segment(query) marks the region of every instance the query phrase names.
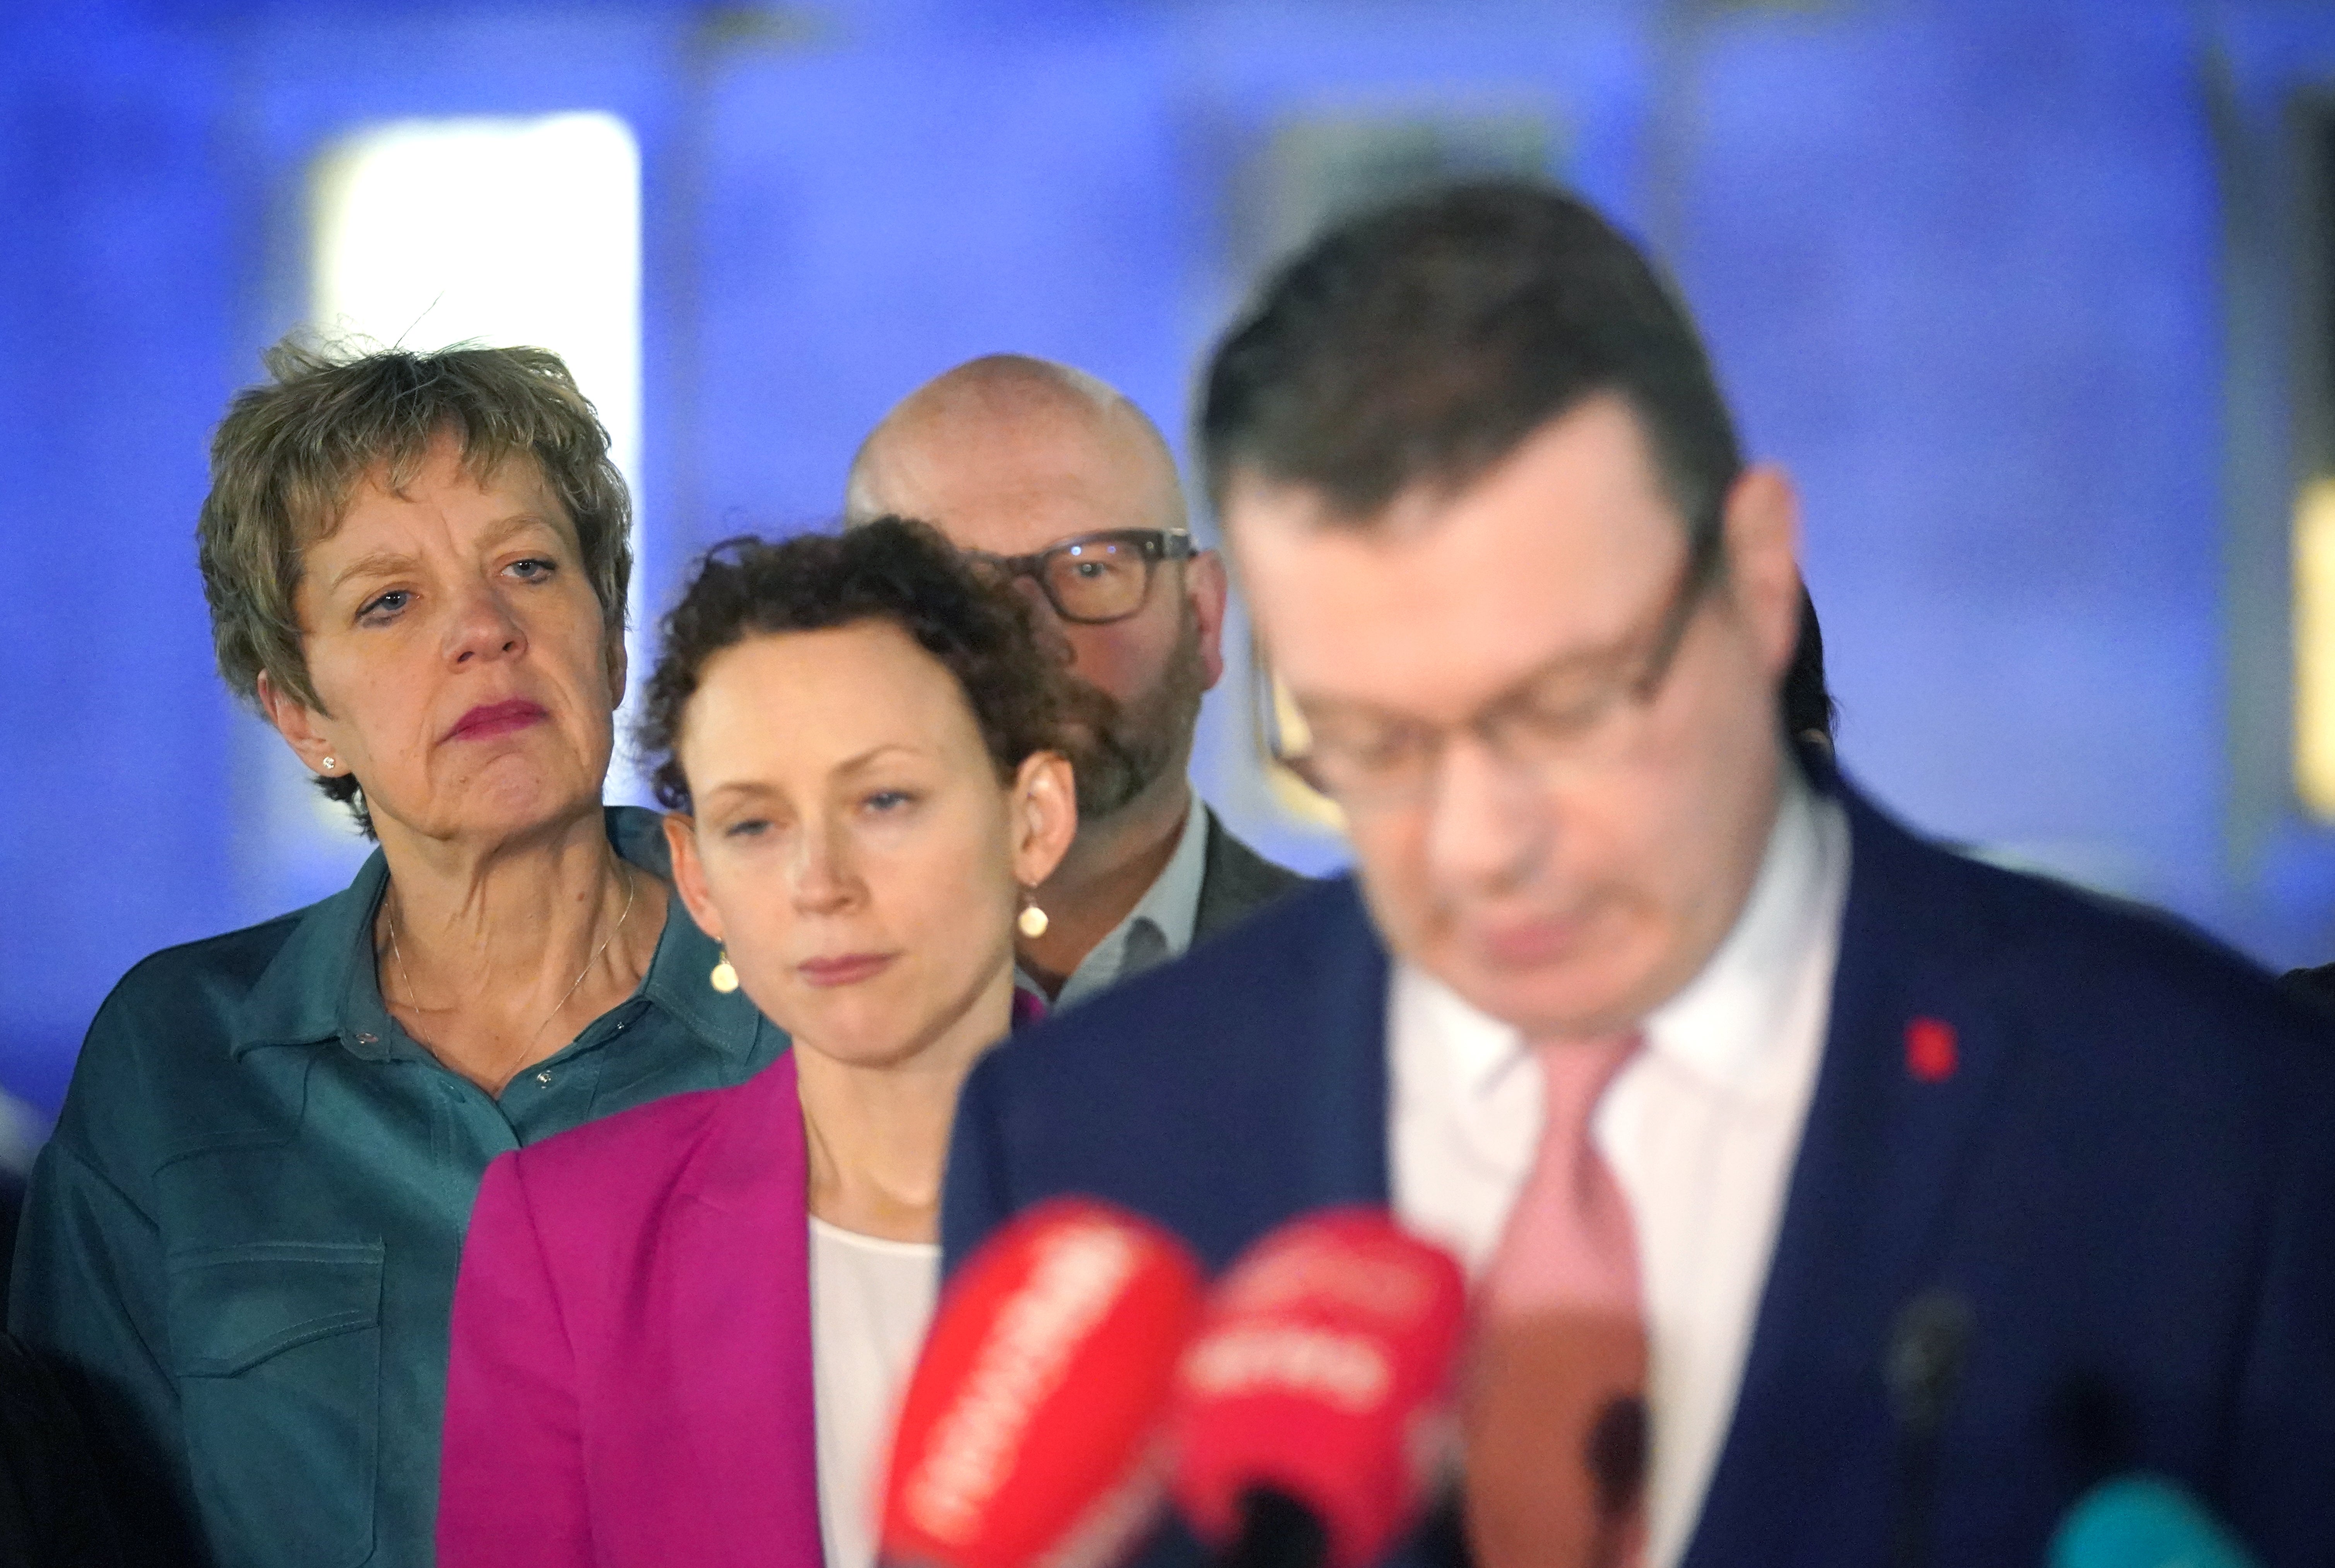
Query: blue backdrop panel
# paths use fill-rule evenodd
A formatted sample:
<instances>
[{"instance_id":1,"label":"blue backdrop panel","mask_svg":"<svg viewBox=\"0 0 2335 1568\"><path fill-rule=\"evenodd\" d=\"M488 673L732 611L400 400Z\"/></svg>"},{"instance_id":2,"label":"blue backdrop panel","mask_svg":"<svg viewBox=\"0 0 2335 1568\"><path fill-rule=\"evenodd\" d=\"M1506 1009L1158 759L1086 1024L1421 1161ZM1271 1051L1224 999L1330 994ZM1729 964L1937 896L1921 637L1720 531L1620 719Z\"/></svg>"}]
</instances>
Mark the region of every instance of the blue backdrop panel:
<instances>
[{"instance_id":1,"label":"blue backdrop panel","mask_svg":"<svg viewBox=\"0 0 2335 1568\"><path fill-rule=\"evenodd\" d=\"M8 237L0 253L0 601L7 605L0 672L0 1084L53 1104L87 1017L111 981L147 951L218 929L233 918L226 701L211 673L207 621L193 571L193 503L202 493L205 440L227 392L228 315L239 247L213 167L220 106L218 53L203 37L140 27L93 5L65 19L19 14L16 37L0 43L0 210Z\"/></svg>"},{"instance_id":2,"label":"blue backdrop panel","mask_svg":"<svg viewBox=\"0 0 2335 1568\"><path fill-rule=\"evenodd\" d=\"M696 547L737 528L793 529L832 516L850 452L875 417L917 382L966 355L1000 348L1064 357L1124 386L1182 445L1197 362L1252 279L1260 162L1293 125L1495 114L1545 125L1550 166L1650 238L1701 316L1753 448L1790 466L1807 498L1808 569L1829 631L1848 762L1921 824L2174 906L2282 963L2335 955L2335 836L2300 817L2284 785L2282 512L2292 494L2277 226L2282 116L2295 93L2335 84L2335 11L2276 0L1904 0L1815 7L1202 0L1116 5L866 0L732 10L672 4L99 4L58 19L16 5L0 24L0 1085L53 1105L87 1017L121 971L151 949L266 916L336 885L360 847L309 814L278 743L229 702L214 678L190 540L208 430L265 344L302 314L305 169L334 138L386 118L604 109L632 122L644 156L644 549L653 615ZM1340 851L1275 817L1255 778L1236 692L1211 699L1197 776L1245 832L1311 866Z\"/></svg>"},{"instance_id":3,"label":"blue backdrop panel","mask_svg":"<svg viewBox=\"0 0 2335 1568\"><path fill-rule=\"evenodd\" d=\"M2107 6L1998 9L1951 7L1795 32L1739 25L1713 30L1696 73L1697 143L1677 259L1757 449L1790 465L1807 498L1810 576L1828 633L1850 763L1914 818L2143 896L2209 908L2219 892L2217 670L2220 339L2214 275L2219 221L2194 27L2179 7Z\"/></svg>"}]
</instances>

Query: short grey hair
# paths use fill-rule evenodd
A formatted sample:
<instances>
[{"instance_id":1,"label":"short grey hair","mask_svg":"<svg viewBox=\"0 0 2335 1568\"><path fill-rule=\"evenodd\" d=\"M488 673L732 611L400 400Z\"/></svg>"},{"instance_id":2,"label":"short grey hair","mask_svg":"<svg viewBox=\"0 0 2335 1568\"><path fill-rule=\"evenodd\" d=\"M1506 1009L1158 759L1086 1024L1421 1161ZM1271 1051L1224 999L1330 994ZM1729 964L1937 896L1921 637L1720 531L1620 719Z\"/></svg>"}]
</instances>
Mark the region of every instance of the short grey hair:
<instances>
[{"instance_id":1,"label":"short grey hair","mask_svg":"<svg viewBox=\"0 0 2335 1568\"><path fill-rule=\"evenodd\" d=\"M629 612L631 498L596 411L558 355L541 348L455 347L433 353L326 347L294 336L278 343L263 358L271 381L238 392L212 440L211 485L197 522L199 557L220 673L240 698L255 701L258 675L305 705L321 710L305 660L296 608L305 548L337 528L360 483L373 474L400 492L420 470L433 439L451 435L466 470L485 480L515 455L530 458L576 527L585 574L598 598L610 653L621 646ZM356 779L338 775L316 781L327 795L349 806L369 831Z\"/></svg>"}]
</instances>

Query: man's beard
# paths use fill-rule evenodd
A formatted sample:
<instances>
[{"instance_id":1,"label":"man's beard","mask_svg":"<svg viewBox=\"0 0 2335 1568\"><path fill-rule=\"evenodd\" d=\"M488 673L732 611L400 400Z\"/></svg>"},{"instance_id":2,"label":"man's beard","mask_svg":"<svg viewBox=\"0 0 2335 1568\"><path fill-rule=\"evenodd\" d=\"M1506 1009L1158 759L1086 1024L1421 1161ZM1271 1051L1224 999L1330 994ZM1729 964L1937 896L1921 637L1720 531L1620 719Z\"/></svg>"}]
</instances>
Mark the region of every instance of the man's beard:
<instances>
[{"instance_id":1,"label":"man's beard","mask_svg":"<svg viewBox=\"0 0 2335 1568\"><path fill-rule=\"evenodd\" d=\"M1081 828L1108 818L1129 805L1181 758L1194 728L1206 684L1197 613L1187 599L1177 644L1160 677L1148 691L1124 703L1082 682L1083 710L1069 746Z\"/></svg>"}]
</instances>

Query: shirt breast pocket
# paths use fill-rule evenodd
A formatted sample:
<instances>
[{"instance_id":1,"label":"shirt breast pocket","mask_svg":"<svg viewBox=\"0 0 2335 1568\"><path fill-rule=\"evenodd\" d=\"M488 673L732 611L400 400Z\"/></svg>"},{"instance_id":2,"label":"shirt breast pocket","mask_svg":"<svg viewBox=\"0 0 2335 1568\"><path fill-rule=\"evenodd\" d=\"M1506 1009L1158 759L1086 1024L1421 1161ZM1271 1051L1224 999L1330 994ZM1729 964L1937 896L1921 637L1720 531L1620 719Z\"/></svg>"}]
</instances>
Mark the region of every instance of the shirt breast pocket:
<instances>
[{"instance_id":1,"label":"shirt breast pocket","mask_svg":"<svg viewBox=\"0 0 2335 1568\"><path fill-rule=\"evenodd\" d=\"M223 1563L344 1568L363 1562L372 1553L378 1447L383 1249L379 1243L248 1243L181 1253L169 1259L169 1328L193 1485L212 1553Z\"/></svg>"}]
</instances>

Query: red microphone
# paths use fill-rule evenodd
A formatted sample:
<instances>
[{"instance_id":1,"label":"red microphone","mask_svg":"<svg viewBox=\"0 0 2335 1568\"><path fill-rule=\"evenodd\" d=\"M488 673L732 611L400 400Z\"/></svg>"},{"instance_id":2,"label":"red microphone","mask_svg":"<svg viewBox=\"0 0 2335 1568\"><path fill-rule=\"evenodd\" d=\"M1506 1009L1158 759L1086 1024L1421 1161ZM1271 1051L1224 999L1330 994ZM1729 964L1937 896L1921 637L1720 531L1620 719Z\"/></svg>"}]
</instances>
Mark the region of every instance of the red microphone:
<instances>
[{"instance_id":1,"label":"red microphone","mask_svg":"<svg viewBox=\"0 0 2335 1568\"><path fill-rule=\"evenodd\" d=\"M896 1428L880 1522L880 1560L925 1568L1108 1568L1131 1551L1158 1512L1166 1485L1161 1419L1177 1361L1200 1318L1203 1271L1186 1246L1160 1228L1101 1202L1064 1197L1031 1208L1001 1230L968 1260L946 1290L908 1386Z\"/></svg>"},{"instance_id":2,"label":"red microphone","mask_svg":"<svg viewBox=\"0 0 2335 1568\"><path fill-rule=\"evenodd\" d=\"M1465 1275L1451 1255L1400 1230L1383 1211L1348 1207L1300 1217L1257 1243L1226 1277L1179 1370L1169 1428L1177 1454L1172 1493L1186 1519L1224 1563L1259 1568L1367 1568L1420 1513L1451 1442L1453 1372L1465 1322Z\"/></svg>"}]
</instances>

